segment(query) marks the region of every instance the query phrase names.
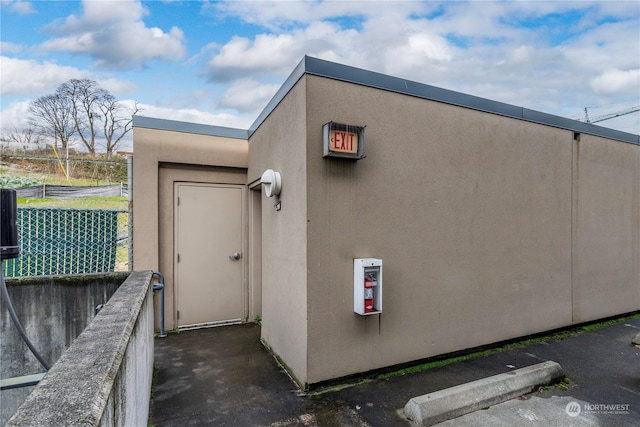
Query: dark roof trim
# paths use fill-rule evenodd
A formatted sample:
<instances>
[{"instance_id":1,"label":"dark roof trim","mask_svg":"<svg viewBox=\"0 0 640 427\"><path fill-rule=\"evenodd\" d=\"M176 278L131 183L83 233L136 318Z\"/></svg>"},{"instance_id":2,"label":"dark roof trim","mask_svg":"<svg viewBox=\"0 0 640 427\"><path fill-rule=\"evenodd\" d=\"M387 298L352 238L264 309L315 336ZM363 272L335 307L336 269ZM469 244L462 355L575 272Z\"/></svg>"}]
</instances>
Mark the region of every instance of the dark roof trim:
<instances>
[{"instance_id":1,"label":"dark roof trim","mask_svg":"<svg viewBox=\"0 0 640 427\"><path fill-rule=\"evenodd\" d=\"M394 92L481 111L578 132L617 140L634 144L640 144L640 135L620 131L520 107L420 83L322 60L306 56L301 63L305 63L305 73L320 76ZM287 82L295 75L291 75Z\"/></svg>"},{"instance_id":2,"label":"dark roof trim","mask_svg":"<svg viewBox=\"0 0 640 427\"><path fill-rule=\"evenodd\" d=\"M248 130L182 122L138 116L134 116L133 127L144 127L165 130L243 139L247 139L253 134L304 74L314 75L430 100L540 124L640 145L640 135L633 134L533 110L433 86L306 56L296 67Z\"/></svg>"},{"instance_id":3,"label":"dark roof trim","mask_svg":"<svg viewBox=\"0 0 640 427\"><path fill-rule=\"evenodd\" d=\"M249 135L247 130L217 126L179 121L170 120L133 115L133 127L146 128L204 135L226 137L247 140Z\"/></svg>"},{"instance_id":4,"label":"dark roof trim","mask_svg":"<svg viewBox=\"0 0 640 427\"><path fill-rule=\"evenodd\" d=\"M249 135L252 135L257 129L284 98L297 82L306 72L306 61L309 59L315 59L305 56L301 62L296 67L259 115L249 129Z\"/></svg>"}]
</instances>

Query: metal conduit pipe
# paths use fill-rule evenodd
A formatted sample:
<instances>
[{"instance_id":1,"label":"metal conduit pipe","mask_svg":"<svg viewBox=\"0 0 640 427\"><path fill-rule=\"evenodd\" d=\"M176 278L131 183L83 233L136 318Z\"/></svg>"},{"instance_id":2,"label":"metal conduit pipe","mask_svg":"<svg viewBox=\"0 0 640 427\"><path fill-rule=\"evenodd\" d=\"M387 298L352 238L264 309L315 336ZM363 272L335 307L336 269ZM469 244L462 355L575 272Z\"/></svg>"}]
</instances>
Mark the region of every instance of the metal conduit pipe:
<instances>
[{"instance_id":1,"label":"metal conduit pipe","mask_svg":"<svg viewBox=\"0 0 640 427\"><path fill-rule=\"evenodd\" d=\"M3 267L1 262L0 264L0 271L1 289L2 299L6 305L11 318L21 337L32 353L44 368L48 371L50 367L34 346L27 336L25 331L18 318L10 299L7 289L3 273Z\"/></svg>"},{"instance_id":2,"label":"metal conduit pipe","mask_svg":"<svg viewBox=\"0 0 640 427\"><path fill-rule=\"evenodd\" d=\"M166 337L166 333L164 329L164 283L165 285L164 277L162 273L158 271L154 271L152 274L158 276L160 282L153 285L153 289L154 295L156 291L161 291L160 300L160 332L159 337Z\"/></svg>"},{"instance_id":3,"label":"metal conduit pipe","mask_svg":"<svg viewBox=\"0 0 640 427\"><path fill-rule=\"evenodd\" d=\"M0 191L0 284L2 299L7 308L11 318L19 333L22 339L42 366L48 371L50 367L48 363L42 357L28 338L25 331L18 318L9 296L4 277L4 259L18 258L20 250L18 240L16 190L2 188Z\"/></svg>"}]
</instances>

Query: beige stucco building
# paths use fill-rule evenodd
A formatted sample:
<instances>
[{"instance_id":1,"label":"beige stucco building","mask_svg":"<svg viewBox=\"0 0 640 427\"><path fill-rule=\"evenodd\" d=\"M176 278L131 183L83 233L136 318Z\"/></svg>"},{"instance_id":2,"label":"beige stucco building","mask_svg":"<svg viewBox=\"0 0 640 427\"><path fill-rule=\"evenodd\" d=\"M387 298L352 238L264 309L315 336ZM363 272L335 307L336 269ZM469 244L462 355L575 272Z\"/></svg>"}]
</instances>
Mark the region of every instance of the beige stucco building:
<instances>
[{"instance_id":1,"label":"beige stucco building","mask_svg":"<svg viewBox=\"0 0 640 427\"><path fill-rule=\"evenodd\" d=\"M160 270L166 277L166 329L251 321L261 315L263 342L281 359L301 387L353 374L409 362L640 309L640 136L634 135L321 60L305 57L248 131L141 117L134 117L134 268ZM365 316L354 313L354 258L375 258L383 260L383 311ZM357 160L323 157L323 125L332 122L364 127L364 158ZM281 174L281 194L267 199L260 176L269 169Z\"/></svg>"}]
</instances>

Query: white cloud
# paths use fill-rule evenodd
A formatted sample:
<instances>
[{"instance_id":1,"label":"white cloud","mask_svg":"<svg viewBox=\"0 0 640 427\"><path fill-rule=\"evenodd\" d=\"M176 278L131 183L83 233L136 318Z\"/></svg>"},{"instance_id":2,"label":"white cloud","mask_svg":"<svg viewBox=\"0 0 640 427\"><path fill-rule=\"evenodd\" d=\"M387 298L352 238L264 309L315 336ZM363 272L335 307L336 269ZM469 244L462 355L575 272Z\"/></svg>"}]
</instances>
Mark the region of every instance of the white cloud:
<instances>
[{"instance_id":1,"label":"white cloud","mask_svg":"<svg viewBox=\"0 0 640 427\"><path fill-rule=\"evenodd\" d=\"M0 122L3 130L12 129L21 129L27 126L28 122L28 110L30 101L22 101L20 102L15 102L11 104L7 108L0 110Z\"/></svg>"},{"instance_id":2,"label":"white cloud","mask_svg":"<svg viewBox=\"0 0 640 427\"><path fill-rule=\"evenodd\" d=\"M637 94L640 57L629 53L639 50L638 31L640 9L632 2L376 2L223 2L214 4L219 14L264 27L268 31L253 37L236 37L216 47L208 64L212 81L257 80L269 75L284 78L305 54L342 63L551 113L568 115L588 105L611 102L607 95ZM251 105L250 96L241 91L242 85L238 83L224 95L219 106Z\"/></svg>"},{"instance_id":3,"label":"white cloud","mask_svg":"<svg viewBox=\"0 0 640 427\"><path fill-rule=\"evenodd\" d=\"M336 15L336 11L330 11L328 12L324 2L276 1L244 2L238 0L233 2L210 2L206 8L210 9L212 15L217 18L232 17L239 18L248 23L255 24L273 31L278 31L284 27L288 27L296 23L307 23L314 20L321 20Z\"/></svg>"},{"instance_id":4,"label":"white cloud","mask_svg":"<svg viewBox=\"0 0 640 427\"><path fill-rule=\"evenodd\" d=\"M154 101L154 105L161 107L167 107L175 109L186 108L194 108L195 105L201 106L210 104L213 97L211 93L210 88L206 86L201 87L188 92L170 93L162 93L157 95Z\"/></svg>"},{"instance_id":5,"label":"white cloud","mask_svg":"<svg viewBox=\"0 0 640 427\"><path fill-rule=\"evenodd\" d=\"M214 16L221 18L227 17L238 18L245 22L261 26L275 32L281 32L296 26L303 26L315 22L342 17L361 19L377 16L404 16L428 13L440 7L435 3L410 1L397 2L393 1L263 1L256 2L242 1L229 1L227 2L209 2L208 7Z\"/></svg>"},{"instance_id":6,"label":"white cloud","mask_svg":"<svg viewBox=\"0 0 640 427\"><path fill-rule=\"evenodd\" d=\"M414 34L407 37L407 46L408 54L422 56L432 60L441 61L450 61L452 58L449 47L446 41L439 37L435 37L422 33Z\"/></svg>"},{"instance_id":7,"label":"white cloud","mask_svg":"<svg viewBox=\"0 0 640 427\"><path fill-rule=\"evenodd\" d=\"M300 59L304 51L304 44L297 42L293 35L288 34L274 35L260 34L252 41L247 38L235 36L226 44L220 48L220 52L209 61L211 79L217 81L228 81L238 77L249 75L278 75L285 74L287 69L291 69L296 59Z\"/></svg>"},{"instance_id":8,"label":"white cloud","mask_svg":"<svg viewBox=\"0 0 640 427\"><path fill-rule=\"evenodd\" d=\"M0 52L4 54L10 53L13 54L21 52L23 48L21 45L15 43L9 42L0 41Z\"/></svg>"},{"instance_id":9,"label":"white cloud","mask_svg":"<svg viewBox=\"0 0 640 427\"><path fill-rule=\"evenodd\" d=\"M611 104L615 97L638 93L640 57L629 53L639 50L638 30L640 10L635 2L503 2L285 1L266 2L225 1L203 3L203 8L213 12L211 26L216 36L203 40L200 52L191 52L186 64L162 69L167 84L158 83L158 73L139 86L152 85L156 88L147 98L156 98L155 107L146 104L143 115L233 127L246 128L303 56L307 55L552 113L573 117L588 105ZM166 29L147 26L148 12L141 1L84 1L82 12L54 22L45 28L55 37L42 45L43 49L91 56L97 66L124 69L146 67L150 61L170 61L185 57L186 37L193 43L198 39L189 27ZM91 78L113 94L125 94L134 89L132 83L109 76L100 76L72 67L62 67L54 62L27 61L11 63L6 73L4 56L2 62L2 94L41 95L72 77ZM226 91L219 97L220 84L198 85L190 82L189 68L206 63L208 81L227 84ZM205 113L194 108L237 110L239 115ZM242 31L223 38L230 25L249 24ZM2 42L2 50L7 53L18 53L22 47ZM250 35L256 27L261 28L257 35Z\"/></svg>"},{"instance_id":10,"label":"white cloud","mask_svg":"<svg viewBox=\"0 0 640 427\"><path fill-rule=\"evenodd\" d=\"M100 87L106 90L116 97L123 94L129 94L138 88L136 85L130 81L122 80L112 77L105 77L97 75L93 75L89 78L97 82Z\"/></svg>"},{"instance_id":11,"label":"white cloud","mask_svg":"<svg viewBox=\"0 0 640 427\"><path fill-rule=\"evenodd\" d=\"M408 69L423 64L425 56L437 60L446 59L449 55L447 41L426 28L423 21L411 17L415 14L427 13L437 7L425 2L374 2L364 3L362 2L224 2L215 4L219 13L233 16L246 22L261 25L273 31L256 35L252 40L246 37L235 37L217 49L209 63L211 80L228 81L240 76L244 78L271 75L286 76L304 55L308 55L383 72L388 72L385 66L389 57L394 64L390 68L394 71L400 61ZM353 26L340 25L338 18L348 18Z\"/></svg>"},{"instance_id":12,"label":"white cloud","mask_svg":"<svg viewBox=\"0 0 640 427\"><path fill-rule=\"evenodd\" d=\"M114 78L96 75L88 71L69 66L62 66L52 62L39 62L35 60L25 60L0 55L0 63L2 70L0 77L0 93L4 96L10 95L29 96L40 96L54 92L59 85L73 78L94 80L103 88L115 95L130 92L136 87L130 82Z\"/></svg>"},{"instance_id":13,"label":"white cloud","mask_svg":"<svg viewBox=\"0 0 640 427\"><path fill-rule=\"evenodd\" d=\"M45 29L59 36L43 43L40 48L46 51L64 51L87 54L94 58L98 67L121 69L136 68L145 62L155 60L173 61L185 57L184 36L183 31L174 26L167 33L156 27L146 27L142 19L146 13L140 2L102 1L84 0L82 4L84 12L83 16L70 15L62 22L54 22Z\"/></svg>"},{"instance_id":14,"label":"white cloud","mask_svg":"<svg viewBox=\"0 0 640 427\"><path fill-rule=\"evenodd\" d=\"M227 90L219 101L219 107L226 108L232 108L244 113L259 113L266 105L274 95L281 85L277 84L262 84L255 80L251 79L242 79L234 82Z\"/></svg>"},{"instance_id":15,"label":"white cloud","mask_svg":"<svg viewBox=\"0 0 640 427\"><path fill-rule=\"evenodd\" d=\"M220 47L209 62L212 81L227 81L239 76L286 75L305 54L372 70L415 79L424 76L424 70L436 69L443 74L447 64L465 53L446 38L452 33L473 37L483 33L483 37L512 38L517 32L504 25L498 25L500 8L492 3L449 3L444 12L438 12L439 4L427 2L369 2L365 8L360 2L262 2L258 5L241 2L223 2L218 6L223 12L252 23L257 23L273 29L273 22L280 23L282 28L255 36L253 40L245 37L237 37ZM347 17L349 24L341 25L339 19Z\"/></svg>"},{"instance_id":16,"label":"white cloud","mask_svg":"<svg viewBox=\"0 0 640 427\"><path fill-rule=\"evenodd\" d=\"M208 112L204 112L196 109L177 109L165 107L158 107L153 105L143 104L139 104L141 111L137 115L148 117L180 121L241 129L248 129L253 122L255 118L247 117L242 117L225 113L217 114Z\"/></svg>"},{"instance_id":17,"label":"white cloud","mask_svg":"<svg viewBox=\"0 0 640 427\"><path fill-rule=\"evenodd\" d=\"M1 124L0 134L3 138L11 136L24 135L24 131L30 127L28 121L29 114L28 111L30 101L23 101L21 102L15 102L0 111L0 126ZM8 143L9 148L10 147L21 149L30 147L25 147L26 144L14 143Z\"/></svg>"},{"instance_id":18,"label":"white cloud","mask_svg":"<svg viewBox=\"0 0 640 427\"><path fill-rule=\"evenodd\" d=\"M590 85L593 90L598 93L611 94L627 94L631 93L640 94L640 69L629 70L607 69L596 77L590 80Z\"/></svg>"},{"instance_id":19,"label":"white cloud","mask_svg":"<svg viewBox=\"0 0 640 427\"><path fill-rule=\"evenodd\" d=\"M61 66L53 62L39 62L35 60L26 60L13 58L5 56L0 56L0 62L2 69L0 76L0 92L3 96L10 95L16 95L37 96L44 95L55 90L58 85L72 78L90 78L90 73L70 66Z\"/></svg>"},{"instance_id":20,"label":"white cloud","mask_svg":"<svg viewBox=\"0 0 640 427\"><path fill-rule=\"evenodd\" d=\"M31 14L36 12L32 2L19 0L11 1L13 0L2 0L1 3L2 6L7 8L11 11L21 15Z\"/></svg>"},{"instance_id":21,"label":"white cloud","mask_svg":"<svg viewBox=\"0 0 640 427\"><path fill-rule=\"evenodd\" d=\"M601 70L605 68L632 69L640 66L640 55L630 53L637 52L639 47L638 30L639 19L637 19L604 24L583 33L579 36L565 44L562 48L569 64L583 70Z\"/></svg>"}]
</instances>

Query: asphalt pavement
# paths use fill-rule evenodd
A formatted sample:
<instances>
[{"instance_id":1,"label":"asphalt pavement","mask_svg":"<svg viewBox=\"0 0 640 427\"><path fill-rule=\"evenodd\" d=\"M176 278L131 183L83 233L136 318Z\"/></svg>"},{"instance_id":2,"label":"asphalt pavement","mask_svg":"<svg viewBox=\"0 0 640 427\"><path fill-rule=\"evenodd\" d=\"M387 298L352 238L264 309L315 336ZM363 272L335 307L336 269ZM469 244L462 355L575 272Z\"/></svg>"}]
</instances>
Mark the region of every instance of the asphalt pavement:
<instances>
[{"instance_id":1,"label":"asphalt pavement","mask_svg":"<svg viewBox=\"0 0 640 427\"><path fill-rule=\"evenodd\" d=\"M417 372L380 379L375 377L365 378L358 382L303 394L260 343L260 326L252 324L230 326L173 333L155 340L156 377L151 407L149 424L155 426L259 426L279 427L300 426L414 426L404 415L403 408L411 398L546 361L555 361L561 365L570 381L564 385L542 388L533 393L439 424L445 426L640 426L640 348L632 343L640 332L640 317L595 329L576 333L562 339L553 339Z\"/></svg>"}]
</instances>

